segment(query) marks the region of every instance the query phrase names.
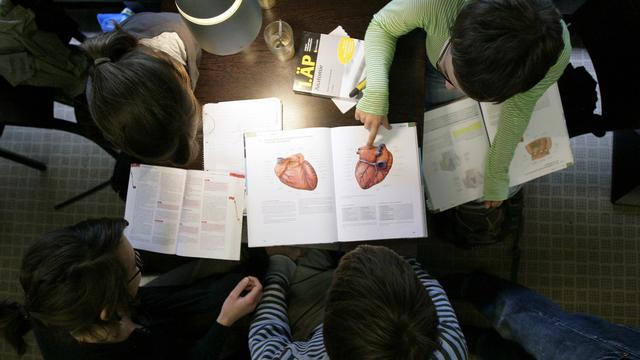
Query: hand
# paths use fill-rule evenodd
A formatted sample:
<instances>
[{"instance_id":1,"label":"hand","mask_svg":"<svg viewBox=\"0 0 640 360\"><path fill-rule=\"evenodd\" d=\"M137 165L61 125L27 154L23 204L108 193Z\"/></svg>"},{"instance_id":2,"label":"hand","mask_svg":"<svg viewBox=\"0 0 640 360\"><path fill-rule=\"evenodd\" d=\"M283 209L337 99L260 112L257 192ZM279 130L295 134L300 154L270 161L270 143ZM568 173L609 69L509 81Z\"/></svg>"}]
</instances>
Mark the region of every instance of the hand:
<instances>
[{"instance_id":1,"label":"hand","mask_svg":"<svg viewBox=\"0 0 640 360\"><path fill-rule=\"evenodd\" d=\"M495 208L499 207L503 202L504 201L484 201L484 206L486 209Z\"/></svg>"},{"instance_id":2,"label":"hand","mask_svg":"<svg viewBox=\"0 0 640 360\"><path fill-rule=\"evenodd\" d=\"M262 296L262 286L258 279L251 276L247 276L240 281L227 297L223 305L217 320L218 323L224 326L228 327L232 325L238 320L244 316L254 311ZM247 290L247 293L243 296L240 295Z\"/></svg>"},{"instance_id":3,"label":"hand","mask_svg":"<svg viewBox=\"0 0 640 360\"><path fill-rule=\"evenodd\" d=\"M368 146L372 146L378 131L379 126L381 125L390 131L391 127L388 121L387 116L383 115L376 115L369 113L356 109L355 112L355 119L360 121L364 125L365 129L369 130L369 136L366 145Z\"/></svg>"},{"instance_id":4,"label":"hand","mask_svg":"<svg viewBox=\"0 0 640 360\"><path fill-rule=\"evenodd\" d=\"M289 257L292 261L296 261L296 260L304 255L304 249L295 247L287 246L274 246L272 247L266 247L266 251L269 256L278 254L279 255L283 255Z\"/></svg>"}]
</instances>

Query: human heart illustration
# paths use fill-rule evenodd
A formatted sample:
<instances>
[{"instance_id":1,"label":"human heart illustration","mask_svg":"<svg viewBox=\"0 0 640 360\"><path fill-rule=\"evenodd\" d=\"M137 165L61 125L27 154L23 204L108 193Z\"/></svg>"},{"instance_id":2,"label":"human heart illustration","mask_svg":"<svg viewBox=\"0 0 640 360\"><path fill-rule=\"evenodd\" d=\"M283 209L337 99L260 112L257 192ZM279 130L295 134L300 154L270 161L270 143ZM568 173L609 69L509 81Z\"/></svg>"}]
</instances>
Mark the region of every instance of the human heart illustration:
<instances>
[{"instance_id":1,"label":"human heart illustration","mask_svg":"<svg viewBox=\"0 0 640 360\"><path fill-rule=\"evenodd\" d=\"M366 190L383 181L391 169L393 162L393 157L391 153L384 144L373 147L367 146L359 148L357 152L359 159L356 165L355 174L356 180L361 188Z\"/></svg>"},{"instance_id":2,"label":"human heart illustration","mask_svg":"<svg viewBox=\"0 0 640 360\"><path fill-rule=\"evenodd\" d=\"M282 183L296 189L312 191L316 188L318 181L317 175L311 164L305 160L302 154L298 153L285 158L278 158L274 170L276 175Z\"/></svg>"}]
</instances>

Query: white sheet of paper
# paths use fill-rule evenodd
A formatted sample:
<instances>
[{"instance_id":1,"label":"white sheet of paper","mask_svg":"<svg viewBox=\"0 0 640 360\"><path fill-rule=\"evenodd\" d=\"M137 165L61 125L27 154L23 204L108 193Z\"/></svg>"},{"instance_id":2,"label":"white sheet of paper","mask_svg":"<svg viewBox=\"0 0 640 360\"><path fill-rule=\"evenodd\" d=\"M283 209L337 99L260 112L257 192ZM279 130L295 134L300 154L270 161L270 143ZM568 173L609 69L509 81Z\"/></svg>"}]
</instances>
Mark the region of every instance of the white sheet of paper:
<instances>
[{"instance_id":1,"label":"white sheet of paper","mask_svg":"<svg viewBox=\"0 0 640 360\"><path fill-rule=\"evenodd\" d=\"M244 100L205 104L203 108L204 170L208 171L217 170L222 170L241 174L245 174L244 137L244 132L274 131L282 129L282 102L277 98L267 98L263 99Z\"/></svg>"},{"instance_id":2,"label":"white sheet of paper","mask_svg":"<svg viewBox=\"0 0 640 360\"><path fill-rule=\"evenodd\" d=\"M331 98L333 102L343 114L347 112L357 104L357 99L353 99ZM341 27L343 26L339 26L329 33L331 35L336 35L349 36L347 32ZM360 81L362 81L366 76L366 70L362 74Z\"/></svg>"}]
</instances>

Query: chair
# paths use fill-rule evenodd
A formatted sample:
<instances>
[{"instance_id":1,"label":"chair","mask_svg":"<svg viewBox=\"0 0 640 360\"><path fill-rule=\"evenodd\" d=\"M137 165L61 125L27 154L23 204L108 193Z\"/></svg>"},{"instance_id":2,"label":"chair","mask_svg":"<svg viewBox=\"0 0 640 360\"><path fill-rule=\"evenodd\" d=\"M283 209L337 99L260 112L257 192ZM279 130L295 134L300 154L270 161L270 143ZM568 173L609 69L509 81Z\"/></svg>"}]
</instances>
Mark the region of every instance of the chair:
<instances>
[{"instance_id":1,"label":"chair","mask_svg":"<svg viewBox=\"0 0 640 360\"><path fill-rule=\"evenodd\" d=\"M77 124L61 119L55 118L53 114L54 89L45 87L25 86L12 87L4 78L0 77L0 136L4 130L5 125L59 130L73 133L85 137L99 146L118 161L127 163L127 161L102 135L100 131L94 123L81 100L73 100L76 110ZM47 166L43 163L5 149L0 148L0 156L20 163L41 171L45 171ZM93 188L53 207L57 210L64 207L93 193L111 184L112 178Z\"/></svg>"},{"instance_id":2,"label":"chair","mask_svg":"<svg viewBox=\"0 0 640 360\"><path fill-rule=\"evenodd\" d=\"M117 160L112 177L97 186L72 198L54 206L56 210L64 207L110 185L118 192L121 198L126 194L126 185L128 178L128 171L131 159L116 149L102 134L91 118L84 95L61 101L74 107L77 124L54 117L53 103L58 97L54 88L48 87L19 85L15 87L11 86L7 80L0 76L0 137L6 125L60 130L73 133L85 137L99 146ZM63 44L68 44L72 37L79 41L85 40L85 35L79 31L79 25L70 17L66 13L61 5L50 0L14 0L14 5L20 5L33 11L38 29L42 31L53 33L60 39ZM0 156L20 163L42 171L46 171L46 165L23 155L0 148Z\"/></svg>"}]
</instances>

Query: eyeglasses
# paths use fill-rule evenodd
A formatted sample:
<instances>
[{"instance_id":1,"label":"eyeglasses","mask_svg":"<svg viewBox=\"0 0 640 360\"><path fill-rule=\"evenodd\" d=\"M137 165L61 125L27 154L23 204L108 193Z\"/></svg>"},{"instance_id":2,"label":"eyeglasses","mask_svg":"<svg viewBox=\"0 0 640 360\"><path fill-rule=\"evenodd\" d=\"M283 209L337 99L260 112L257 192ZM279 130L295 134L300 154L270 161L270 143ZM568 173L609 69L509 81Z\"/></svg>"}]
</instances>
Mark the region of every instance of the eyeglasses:
<instances>
[{"instance_id":1,"label":"eyeglasses","mask_svg":"<svg viewBox=\"0 0 640 360\"><path fill-rule=\"evenodd\" d=\"M135 258L135 262L137 270L135 274L130 278L128 282L130 283L131 282L140 274L143 269L144 265L144 263L139 252L136 250L134 250Z\"/></svg>"},{"instance_id":2,"label":"eyeglasses","mask_svg":"<svg viewBox=\"0 0 640 360\"><path fill-rule=\"evenodd\" d=\"M444 49L441 53L439 57L436 62L436 69L451 86L455 87L455 86L449 78L444 71L441 70L440 63L445 54L447 53L450 47L451 42L450 39L448 39Z\"/></svg>"}]
</instances>

